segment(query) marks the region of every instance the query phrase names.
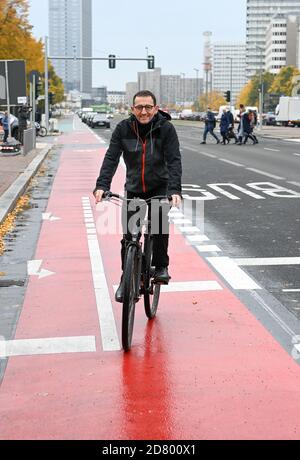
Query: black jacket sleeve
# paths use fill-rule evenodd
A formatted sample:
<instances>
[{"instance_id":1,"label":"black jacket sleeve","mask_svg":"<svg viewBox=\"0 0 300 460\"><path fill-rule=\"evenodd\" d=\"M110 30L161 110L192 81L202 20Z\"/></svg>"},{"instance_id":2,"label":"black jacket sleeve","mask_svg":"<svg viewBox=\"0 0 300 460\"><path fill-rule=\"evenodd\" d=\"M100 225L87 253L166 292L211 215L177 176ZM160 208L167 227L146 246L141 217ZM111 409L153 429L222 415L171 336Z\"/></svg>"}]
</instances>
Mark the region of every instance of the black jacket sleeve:
<instances>
[{"instance_id":1,"label":"black jacket sleeve","mask_svg":"<svg viewBox=\"0 0 300 460\"><path fill-rule=\"evenodd\" d=\"M164 146L166 163L167 163L169 175L168 190L168 195L172 195L176 194L181 196L182 188L181 182L182 176L182 167L180 147L178 137L175 128L170 122L168 131L166 135Z\"/></svg>"},{"instance_id":2,"label":"black jacket sleeve","mask_svg":"<svg viewBox=\"0 0 300 460\"><path fill-rule=\"evenodd\" d=\"M112 179L117 169L123 150L121 140L120 132L121 128L118 124L112 136L109 148L106 153L100 172L100 174L97 180L95 190L109 191L111 186Z\"/></svg>"}]
</instances>

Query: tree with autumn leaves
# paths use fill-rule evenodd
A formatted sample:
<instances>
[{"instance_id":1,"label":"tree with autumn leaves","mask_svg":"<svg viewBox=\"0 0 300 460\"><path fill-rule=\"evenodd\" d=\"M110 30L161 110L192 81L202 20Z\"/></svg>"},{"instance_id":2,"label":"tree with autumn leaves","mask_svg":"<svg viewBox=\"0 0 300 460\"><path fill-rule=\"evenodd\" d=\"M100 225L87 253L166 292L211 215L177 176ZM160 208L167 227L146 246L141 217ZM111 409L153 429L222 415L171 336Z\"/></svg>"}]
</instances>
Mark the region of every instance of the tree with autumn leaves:
<instances>
[{"instance_id":1,"label":"tree with autumn leaves","mask_svg":"<svg viewBox=\"0 0 300 460\"><path fill-rule=\"evenodd\" d=\"M293 81L295 76L300 75L300 70L292 66L286 66L288 67L283 67L277 75L272 74L268 72L258 73L252 77L242 90L238 98L237 104L242 104L250 106L258 106L259 95L259 91L261 87L261 81L263 82L265 99L271 95L283 96L291 96L295 84Z\"/></svg>"},{"instance_id":2,"label":"tree with autumn leaves","mask_svg":"<svg viewBox=\"0 0 300 460\"><path fill-rule=\"evenodd\" d=\"M33 70L37 70L42 76L44 72L44 47L41 40L36 40L32 33L32 25L30 25L28 18L29 5L28 0L0 0L0 59L4 60L7 59L25 60L26 64L26 71L27 75ZM51 63L49 63L49 90L55 94L54 103L61 102L64 98L64 88L61 79L57 76Z\"/></svg>"}]
</instances>

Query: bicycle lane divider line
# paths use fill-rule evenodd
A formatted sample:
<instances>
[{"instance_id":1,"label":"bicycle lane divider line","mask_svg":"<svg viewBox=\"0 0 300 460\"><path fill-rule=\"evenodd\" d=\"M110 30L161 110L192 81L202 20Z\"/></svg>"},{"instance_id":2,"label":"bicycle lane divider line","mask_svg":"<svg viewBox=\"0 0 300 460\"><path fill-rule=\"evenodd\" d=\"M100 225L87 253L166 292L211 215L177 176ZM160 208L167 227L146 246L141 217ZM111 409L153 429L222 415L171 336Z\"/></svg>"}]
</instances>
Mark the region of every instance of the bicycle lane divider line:
<instances>
[{"instance_id":1,"label":"bicycle lane divider line","mask_svg":"<svg viewBox=\"0 0 300 460\"><path fill-rule=\"evenodd\" d=\"M3 358L3 359L11 357L45 355L54 355L72 353L87 353L96 352L96 344L94 336L87 337L68 337L41 339L14 340L8 341L4 341L0 340L0 359Z\"/></svg>"},{"instance_id":2,"label":"bicycle lane divider line","mask_svg":"<svg viewBox=\"0 0 300 460\"><path fill-rule=\"evenodd\" d=\"M98 241L95 222L93 218L93 223L86 223L88 242L91 265L97 308L103 348L103 351L120 351L121 349L116 326L110 295L105 273L101 252ZM92 209L89 203L90 202L88 197L83 197L82 201L85 212L92 215ZM89 227L91 224L93 232L91 232Z\"/></svg>"}]
</instances>

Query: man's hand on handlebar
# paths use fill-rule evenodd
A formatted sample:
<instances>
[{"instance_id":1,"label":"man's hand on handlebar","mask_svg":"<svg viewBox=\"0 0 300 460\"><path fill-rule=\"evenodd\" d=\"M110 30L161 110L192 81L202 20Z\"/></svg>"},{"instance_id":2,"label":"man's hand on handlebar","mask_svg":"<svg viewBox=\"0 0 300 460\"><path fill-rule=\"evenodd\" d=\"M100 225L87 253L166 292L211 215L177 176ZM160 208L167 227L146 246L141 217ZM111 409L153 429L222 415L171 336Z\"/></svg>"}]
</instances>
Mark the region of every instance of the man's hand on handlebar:
<instances>
[{"instance_id":1,"label":"man's hand on handlebar","mask_svg":"<svg viewBox=\"0 0 300 460\"><path fill-rule=\"evenodd\" d=\"M179 208L182 202L182 199L180 195L172 195L171 198L171 203L173 207L175 207Z\"/></svg>"},{"instance_id":2,"label":"man's hand on handlebar","mask_svg":"<svg viewBox=\"0 0 300 460\"><path fill-rule=\"evenodd\" d=\"M102 201L104 193L106 193L102 190L96 190L94 193L95 201L96 199L96 204L100 203Z\"/></svg>"}]
</instances>

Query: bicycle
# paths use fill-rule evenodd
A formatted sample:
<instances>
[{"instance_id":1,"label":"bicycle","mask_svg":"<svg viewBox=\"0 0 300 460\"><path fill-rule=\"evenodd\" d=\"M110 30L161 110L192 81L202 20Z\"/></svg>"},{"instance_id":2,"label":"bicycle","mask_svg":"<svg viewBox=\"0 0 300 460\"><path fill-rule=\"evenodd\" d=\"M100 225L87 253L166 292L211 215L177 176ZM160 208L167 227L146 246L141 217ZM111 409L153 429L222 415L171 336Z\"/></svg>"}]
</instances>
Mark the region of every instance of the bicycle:
<instances>
[{"instance_id":1,"label":"bicycle","mask_svg":"<svg viewBox=\"0 0 300 460\"><path fill-rule=\"evenodd\" d=\"M135 306L143 295L145 313L149 320L153 320L157 313L161 289L161 284L155 283L154 278L155 269L152 267L153 245L153 236L151 232L151 222L147 220L139 224L139 228L137 225L132 233L132 240L127 242L125 260L123 274L123 299L122 322L122 346L125 351L129 351L131 348L133 332L135 312ZM110 201L114 198L125 202L132 201L111 192L104 193L104 200ZM165 196L158 196L143 201L142 205L147 205L152 199L165 199ZM140 241L142 234L141 228L145 224L147 229L144 233L144 246Z\"/></svg>"},{"instance_id":2,"label":"bicycle","mask_svg":"<svg viewBox=\"0 0 300 460\"><path fill-rule=\"evenodd\" d=\"M43 125L42 127L39 123L35 122L36 136L45 137L47 134L47 130Z\"/></svg>"}]
</instances>

